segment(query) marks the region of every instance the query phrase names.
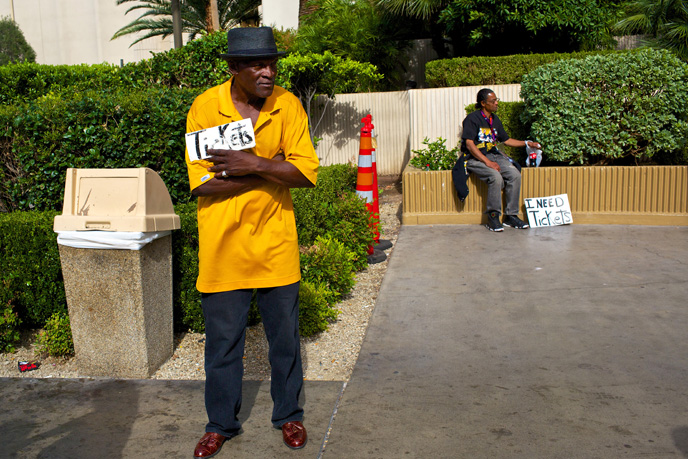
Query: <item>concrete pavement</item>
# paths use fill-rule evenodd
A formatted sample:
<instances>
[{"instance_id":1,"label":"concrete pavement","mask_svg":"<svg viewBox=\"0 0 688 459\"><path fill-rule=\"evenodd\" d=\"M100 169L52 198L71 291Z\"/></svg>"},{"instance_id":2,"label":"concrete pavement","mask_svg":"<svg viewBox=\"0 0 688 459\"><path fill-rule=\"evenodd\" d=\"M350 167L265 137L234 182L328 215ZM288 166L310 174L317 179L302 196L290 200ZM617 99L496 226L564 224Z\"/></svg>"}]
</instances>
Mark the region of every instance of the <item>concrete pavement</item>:
<instances>
[{"instance_id":1,"label":"concrete pavement","mask_svg":"<svg viewBox=\"0 0 688 459\"><path fill-rule=\"evenodd\" d=\"M304 396L309 443L302 451L291 451L281 444L281 433L270 426L269 382L247 381L244 396L244 433L226 444L218 457L426 458L545 458L688 457L688 228L574 225L521 231L508 228L502 233L492 233L479 226L402 226L357 364L349 383L306 381ZM190 457L205 422L202 381L49 380L0 379L0 457Z\"/></svg>"},{"instance_id":2,"label":"concrete pavement","mask_svg":"<svg viewBox=\"0 0 688 459\"><path fill-rule=\"evenodd\" d=\"M324 457L402 458L555 458L688 457L688 228L572 226L492 233L474 226L403 227L386 275L357 365L342 399Z\"/></svg>"}]
</instances>

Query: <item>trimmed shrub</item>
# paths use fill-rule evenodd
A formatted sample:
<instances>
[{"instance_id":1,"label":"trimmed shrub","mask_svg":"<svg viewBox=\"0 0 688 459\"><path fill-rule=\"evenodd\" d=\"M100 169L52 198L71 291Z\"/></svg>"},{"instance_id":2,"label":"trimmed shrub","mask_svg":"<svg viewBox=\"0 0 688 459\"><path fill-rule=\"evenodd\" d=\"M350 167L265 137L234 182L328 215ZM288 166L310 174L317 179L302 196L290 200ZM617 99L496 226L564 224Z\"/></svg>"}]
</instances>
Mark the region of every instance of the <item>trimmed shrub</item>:
<instances>
[{"instance_id":1,"label":"trimmed shrub","mask_svg":"<svg viewBox=\"0 0 688 459\"><path fill-rule=\"evenodd\" d=\"M174 321L176 330L190 330L196 332L204 332L205 328L201 304L201 294L196 288L196 282L198 275L198 241L197 206L195 202L175 206L175 212L180 218L181 226L180 230L172 232L173 270Z\"/></svg>"},{"instance_id":2,"label":"trimmed shrub","mask_svg":"<svg viewBox=\"0 0 688 459\"><path fill-rule=\"evenodd\" d=\"M327 330L330 323L336 319L340 311L332 307L327 299L331 297L331 293L327 287L321 284L312 284L307 281L302 281L300 285L299 300L300 298L299 311L299 319L300 335L305 337L314 335Z\"/></svg>"},{"instance_id":3,"label":"trimmed shrub","mask_svg":"<svg viewBox=\"0 0 688 459\"><path fill-rule=\"evenodd\" d=\"M38 351L42 354L53 356L68 356L74 354L74 349L69 317L67 313L54 313L48 320L43 331L39 334L38 341Z\"/></svg>"},{"instance_id":4,"label":"trimmed shrub","mask_svg":"<svg viewBox=\"0 0 688 459\"><path fill-rule=\"evenodd\" d=\"M16 212L8 214L0 213L0 280L4 289L2 305L11 303L26 327L42 327L54 313L67 313L67 309L58 248L56 241L57 235L53 231L53 219L57 212Z\"/></svg>"},{"instance_id":5,"label":"trimmed shrub","mask_svg":"<svg viewBox=\"0 0 688 459\"><path fill-rule=\"evenodd\" d=\"M21 320L16 312L13 310L12 303L6 298L9 291L4 287L3 290L0 294L0 352L5 353L14 352L15 346L20 340L19 326L21 325ZM4 282L5 286L8 282Z\"/></svg>"},{"instance_id":6,"label":"trimmed shrub","mask_svg":"<svg viewBox=\"0 0 688 459\"><path fill-rule=\"evenodd\" d=\"M646 49L639 52L593 56L582 59L562 61L538 68L525 77L522 84L521 94L526 104L522 118L525 123L532 123L532 132L549 156L558 161L564 161L574 164L646 163L657 158L665 160L669 158L685 163L688 134L688 107L684 101L688 79L688 65L667 51Z\"/></svg>"},{"instance_id":7,"label":"trimmed shrub","mask_svg":"<svg viewBox=\"0 0 688 459\"><path fill-rule=\"evenodd\" d=\"M357 255L348 250L342 243L327 236L318 236L314 245L301 252L301 270L303 280L315 284L326 285L332 292L332 302L336 302L350 292L355 283L354 275L356 271L354 265Z\"/></svg>"},{"instance_id":8,"label":"trimmed shrub","mask_svg":"<svg viewBox=\"0 0 688 459\"><path fill-rule=\"evenodd\" d=\"M111 64L79 65L62 65L18 64L0 67L0 103L5 104L33 100L49 94L70 96L75 93L89 90L110 91L118 89L139 90L152 87L165 88L207 88L227 80L230 75L225 61L218 57L219 53L226 52L226 32L216 32L190 42L181 48L155 54L149 59L119 67Z\"/></svg>"},{"instance_id":9,"label":"trimmed shrub","mask_svg":"<svg viewBox=\"0 0 688 459\"><path fill-rule=\"evenodd\" d=\"M218 31L192 41L180 48L154 54L151 58L119 67L111 64L57 66L34 64L16 64L0 67L0 103L7 104L30 101L48 95L72 97L74 93L90 90L103 91L127 90L134 91L150 88L169 89L195 89L197 93L228 80L230 76L226 61L218 56L227 50L226 32ZM301 92L312 90L318 93L349 92L366 91L382 78L371 64L345 59L328 53L289 57L279 61L276 83L293 91L299 96L306 96Z\"/></svg>"},{"instance_id":10,"label":"trimmed shrub","mask_svg":"<svg viewBox=\"0 0 688 459\"><path fill-rule=\"evenodd\" d=\"M350 164L341 164L321 168L318 174L318 180L316 188L301 188L292 190L299 241L300 246L310 246L315 243L318 236L328 236L343 243L347 249L357 255L353 265L359 270L367 266L367 248L373 241L372 218L364 202L354 193L357 175L357 168Z\"/></svg>"},{"instance_id":11,"label":"trimmed shrub","mask_svg":"<svg viewBox=\"0 0 688 459\"><path fill-rule=\"evenodd\" d=\"M543 54L523 54L507 56L487 56L463 57L431 61L426 64L426 80L429 87L489 86L499 84L512 84L521 83L523 76L539 66L562 60L575 59L597 54L606 54L619 53L619 51L595 51L593 52L559 53Z\"/></svg>"},{"instance_id":12,"label":"trimmed shrub","mask_svg":"<svg viewBox=\"0 0 688 459\"><path fill-rule=\"evenodd\" d=\"M121 87L125 84L121 80L120 68L111 64L48 65L29 63L0 66L0 104L6 105L33 100L49 94L74 93L89 90L106 90Z\"/></svg>"},{"instance_id":13,"label":"trimmed shrub","mask_svg":"<svg viewBox=\"0 0 688 459\"><path fill-rule=\"evenodd\" d=\"M316 53L308 53L304 54L294 53L278 61L278 71L276 79L277 84L297 95L308 112L308 104L318 94L332 95L344 93L369 92L375 89L377 84L383 79L383 75L377 71L377 67L372 64L341 57L325 50L322 54Z\"/></svg>"},{"instance_id":14,"label":"trimmed shrub","mask_svg":"<svg viewBox=\"0 0 688 459\"><path fill-rule=\"evenodd\" d=\"M125 65L120 71L121 85L128 87L149 87L154 86L170 88L207 88L224 82L231 76L225 60L218 55L227 51L227 38L226 31L218 31L204 36L188 43L183 47L155 54L149 59Z\"/></svg>"},{"instance_id":15,"label":"trimmed shrub","mask_svg":"<svg viewBox=\"0 0 688 459\"><path fill-rule=\"evenodd\" d=\"M59 210L62 206L66 169L70 167L81 168L149 167L157 172L165 182L174 203L188 202L190 198L188 179L184 157L184 140L186 115L195 96L195 91L149 89L142 91L119 91L112 92L92 91L60 97L48 96L20 105L0 108L0 156L3 160L0 170L0 210Z\"/></svg>"}]
</instances>

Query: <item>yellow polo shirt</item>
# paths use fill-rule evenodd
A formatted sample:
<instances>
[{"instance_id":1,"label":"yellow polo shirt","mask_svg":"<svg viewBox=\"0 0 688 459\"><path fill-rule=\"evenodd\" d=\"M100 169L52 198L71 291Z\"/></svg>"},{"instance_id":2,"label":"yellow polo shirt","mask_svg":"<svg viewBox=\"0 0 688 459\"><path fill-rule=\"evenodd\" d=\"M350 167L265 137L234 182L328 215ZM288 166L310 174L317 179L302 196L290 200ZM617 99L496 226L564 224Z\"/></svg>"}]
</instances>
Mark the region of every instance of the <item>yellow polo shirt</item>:
<instances>
[{"instance_id":1,"label":"yellow polo shirt","mask_svg":"<svg viewBox=\"0 0 688 459\"><path fill-rule=\"evenodd\" d=\"M287 187L265 182L262 186L237 196L198 197L199 264L198 291L208 293L250 288L281 287L300 280L299 249L291 195ZM249 151L261 157L272 158L281 152L310 181L315 185L319 162L310 139L306 114L297 98L280 87L275 87L273 93L264 103L255 126L256 146ZM230 91L232 79L221 85L211 88L196 98L187 116L187 133L243 119L231 100ZM206 170L213 164L205 160L190 161L187 151L186 158L191 190L197 187L215 175Z\"/></svg>"}]
</instances>

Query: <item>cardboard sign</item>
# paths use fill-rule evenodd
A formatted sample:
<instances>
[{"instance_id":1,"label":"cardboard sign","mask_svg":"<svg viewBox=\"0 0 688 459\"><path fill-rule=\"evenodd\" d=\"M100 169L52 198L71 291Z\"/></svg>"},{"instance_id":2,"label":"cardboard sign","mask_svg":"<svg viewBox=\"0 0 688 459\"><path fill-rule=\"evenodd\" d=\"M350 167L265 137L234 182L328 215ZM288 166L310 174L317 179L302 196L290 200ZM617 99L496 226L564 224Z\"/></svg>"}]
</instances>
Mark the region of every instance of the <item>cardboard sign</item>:
<instances>
[{"instance_id":1,"label":"cardboard sign","mask_svg":"<svg viewBox=\"0 0 688 459\"><path fill-rule=\"evenodd\" d=\"M525 198L525 204L527 217L531 228L563 225L572 223L572 217L567 193L548 197L536 198Z\"/></svg>"},{"instance_id":2,"label":"cardboard sign","mask_svg":"<svg viewBox=\"0 0 688 459\"><path fill-rule=\"evenodd\" d=\"M187 133L185 139L190 161L197 161L208 157L207 151L210 149L221 149L242 150L255 147L255 135L252 124L251 119L244 119L238 121L205 129L193 132Z\"/></svg>"}]
</instances>

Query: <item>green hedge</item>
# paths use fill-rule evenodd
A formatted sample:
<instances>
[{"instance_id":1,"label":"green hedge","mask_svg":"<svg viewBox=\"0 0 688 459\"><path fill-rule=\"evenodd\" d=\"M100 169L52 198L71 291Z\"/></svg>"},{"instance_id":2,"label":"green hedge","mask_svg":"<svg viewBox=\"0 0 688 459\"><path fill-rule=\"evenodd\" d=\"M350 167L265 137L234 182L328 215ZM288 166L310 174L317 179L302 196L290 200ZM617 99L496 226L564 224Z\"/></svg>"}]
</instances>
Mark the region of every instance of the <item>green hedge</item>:
<instances>
[{"instance_id":1,"label":"green hedge","mask_svg":"<svg viewBox=\"0 0 688 459\"><path fill-rule=\"evenodd\" d=\"M74 348L70 322L69 317L67 313L54 313L47 321L44 328L39 335L37 342L37 348L39 353L52 356L66 356L74 354Z\"/></svg>"},{"instance_id":2,"label":"green hedge","mask_svg":"<svg viewBox=\"0 0 688 459\"><path fill-rule=\"evenodd\" d=\"M3 288L2 298L5 305L10 304L26 327L41 327L55 313L66 313L67 310L58 247L56 242L57 236L53 231L53 219L57 212L18 212L14 213L0 213L0 284Z\"/></svg>"},{"instance_id":3,"label":"green hedge","mask_svg":"<svg viewBox=\"0 0 688 459\"><path fill-rule=\"evenodd\" d=\"M532 123L532 130L549 158L574 164L638 164L651 162L665 164L685 164L688 160L688 106L685 101L688 84L688 65L666 50L646 49L633 53L593 56L582 59L561 61L536 69L525 77L520 90L525 103L524 121Z\"/></svg>"},{"instance_id":4,"label":"green hedge","mask_svg":"<svg viewBox=\"0 0 688 459\"><path fill-rule=\"evenodd\" d=\"M219 53L225 53L227 46L226 32L219 31L205 36L200 39L191 41L181 48L171 50L153 55L148 59L135 63L126 64L120 71L120 84L127 87L147 87L151 86L173 88L207 88L221 83L227 80L230 76L226 62L219 57Z\"/></svg>"},{"instance_id":5,"label":"green hedge","mask_svg":"<svg viewBox=\"0 0 688 459\"><path fill-rule=\"evenodd\" d=\"M190 203L175 206L175 211L180 218L181 228L172 232L174 319L175 329L180 330L189 329L195 331L204 331L204 321L201 306L201 294L196 288L196 280L198 276L198 230L196 214L197 206L195 201Z\"/></svg>"},{"instance_id":6,"label":"green hedge","mask_svg":"<svg viewBox=\"0 0 688 459\"><path fill-rule=\"evenodd\" d=\"M431 87L487 86L499 84L516 84L522 81L523 76L539 66L562 60L580 58L595 54L601 54L618 53L618 51L596 51L593 52L559 53L543 54L528 54L505 56L482 56L435 60L427 63L425 72L427 84Z\"/></svg>"},{"instance_id":7,"label":"green hedge","mask_svg":"<svg viewBox=\"0 0 688 459\"><path fill-rule=\"evenodd\" d=\"M122 86L120 68L109 64L85 65L46 65L31 63L0 65L0 104L4 105L33 100L51 93L55 94L65 92L78 92L86 90L99 90Z\"/></svg>"},{"instance_id":8,"label":"green hedge","mask_svg":"<svg viewBox=\"0 0 688 459\"><path fill-rule=\"evenodd\" d=\"M300 260L302 279L316 285L322 285L332 292L331 297L332 303L336 302L344 296L349 294L355 283L354 276L355 272L354 263L357 258L355 253L348 250L344 244L327 236L318 236L314 245L301 252Z\"/></svg>"},{"instance_id":9,"label":"green hedge","mask_svg":"<svg viewBox=\"0 0 688 459\"><path fill-rule=\"evenodd\" d=\"M141 90L149 88L170 89L195 88L197 94L208 88L222 83L231 77L225 60L219 57L220 53L226 52L226 32L216 32L190 42L183 47L155 54L148 59L120 67L110 64L59 66L32 64L13 64L0 67L0 101L3 105L29 101L45 96L69 96L86 90ZM374 66L326 54L303 56L296 55L278 61L277 85L288 88L297 93L306 85L309 90L315 81L319 81L316 89L320 92L326 92L339 85L339 92L367 91L381 76L377 75ZM306 75L315 67L321 71L315 75Z\"/></svg>"},{"instance_id":10,"label":"green hedge","mask_svg":"<svg viewBox=\"0 0 688 459\"><path fill-rule=\"evenodd\" d=\"M4 283L0 292L0 353L14 352L15 346L20 340L19 328L21 324L18 314L14 309L10 296L10 291L6 289Z\"/></svg>"},{"instance_id":11,"label":"green hedge","mask_svg":"<svg viewBox=\"0 0 688 459\"><path fill-rule=\"evenodd\" d=\"M153 87L164 88L207 88L227 80L229 76L226 62L219 58L218 54L226 51L226 32L218 32L191 42L181 48L155 54L148 59L121 67L109 64L83 65L67 65L13 64L0 67L0 103L7 104L33 100L46 95L69 94L89 90L109 90L120 89L133 90Z\"/></svg>"},{"instance_id":12,"label":"green hedge","mask_svg":"<svg viewBox=\"0 0 688 459\"><path fill-rule=\"evenodd\" d=\"M340 164L321 168L318 175L317 188L301 188L292 190L300 246L310 246L314 244L318 236L328 236L343 243L347 249L355 254L354 267L359 270L367 266L367 248L373 241L374 235L372 229L371 215L366 209L365 203L354 194L357 177L357 168L349 164Z\"/></svg>"},{"instance_id":13,"label":"green hedge","mask_svg":"<svg viewBox=\"0 0 688 459\"><path fill-rule=\"evenodd\" d=\"M194 90L149 89L138 91L91 91L59 97L45 96L31 102L0 107L0 210L61 210L66 169L70 167L82 168L149 167L157 172L166 184L174 203L184 203L190 199L187 173L184 158L184 138L187 113L196 95Z\"/></svg>"},{"instance_id":14,"label":"green hedge","mask_svg":"<svg viewBox=\"0 0 688 459\"><path fill-rule=\"evenodd\" d=\"M299 324L301 336L311 336L328 329L329 324L337 318L339 311L333 308L330 302L331 291L325 286L321 284L313 284L307 281L302 281L300 286L299 299Z\"/></svg>"},{"instance_id":15,"label":"green hedge","mask_svg":"<svg viewBox=\"0 0 688 459\"><path fill-rule=\"evenodd\" d=\"M370 215L363 201L356 196L354 189L356 168L351 165L337 165L320 168L318 186L312 189L294 189L295 201L295 212L297 216L297 230L313 240L302 245L304 259L303 282L304 295L301 300L302 332L304 336L326 330L329 322L337 317L336 302L348 293L353 286L354 273L366 265L366 249L372 241L372 232L369 225ZM56 235L53 230L54 211L19 211L0 214L0 281L0 350L10 350L19 337L18 327L37 328L51 325L54 330L45 337L46 353L56 348L64 349L63 331L67 309ZM195 287L198 270L198 234L195 202L175 205L175 212L180 216L181 229L172 232L174 320L176 330L204 331L204 322L200 302L201 296ZM253 322L260 318L255 310ZM310 207L311 201L322 205ZM310 227L317 222L315 229Z\"/></svg>"}]
</instances>

